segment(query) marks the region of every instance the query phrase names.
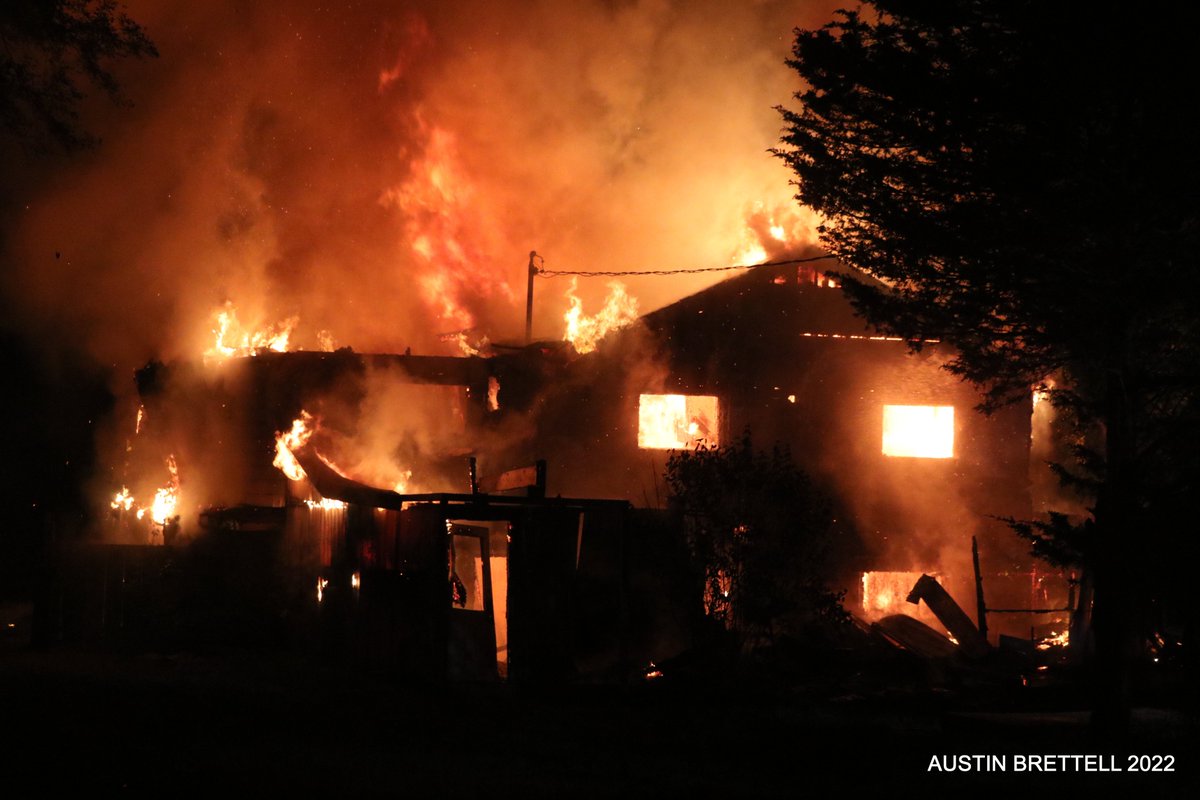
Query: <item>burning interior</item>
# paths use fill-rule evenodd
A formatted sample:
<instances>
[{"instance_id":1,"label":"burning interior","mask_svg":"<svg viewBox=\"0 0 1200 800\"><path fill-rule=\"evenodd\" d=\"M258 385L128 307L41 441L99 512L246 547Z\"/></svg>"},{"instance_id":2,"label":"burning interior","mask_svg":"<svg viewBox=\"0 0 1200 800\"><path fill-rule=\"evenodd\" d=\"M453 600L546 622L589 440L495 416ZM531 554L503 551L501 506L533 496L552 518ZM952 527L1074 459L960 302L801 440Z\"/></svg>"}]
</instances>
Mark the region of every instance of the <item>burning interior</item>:
<instances>
[{"instance_id":1,"label":"burning interior","mask_svg":"<svg viewBox=\"0 0 1200 800\"><path fill-rule=\"evenodd\" d=\"M882 452L885 456L919 458L952 458L954 454L954 406L917 406L883 405L883 418Z\"/></svg>"},{"instance_id":2,"label":"burning interior","mask_svg":"<svg viewBox=\"0 0 1200 800\"><path fill-rule=\"evenodd\" d=\"M644 449L693 449L699 446L715 447L720 445L718 405L718 397L710 396L640 394L638 409L638 447Z\"/></svg>"}]
</instances>

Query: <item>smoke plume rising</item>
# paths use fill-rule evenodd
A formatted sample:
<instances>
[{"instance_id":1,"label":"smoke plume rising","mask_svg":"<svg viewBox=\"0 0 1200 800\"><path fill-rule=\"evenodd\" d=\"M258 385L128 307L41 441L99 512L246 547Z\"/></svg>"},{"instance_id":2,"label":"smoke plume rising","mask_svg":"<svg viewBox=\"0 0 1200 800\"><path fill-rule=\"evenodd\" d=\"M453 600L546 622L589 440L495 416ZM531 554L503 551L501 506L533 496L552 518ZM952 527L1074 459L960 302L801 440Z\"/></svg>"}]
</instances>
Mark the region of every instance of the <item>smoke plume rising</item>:
<instances>
[{"instance_id":1,"label":"smoke plume rising","mask_svg":"<svg viewBox=\"0 0 1200 800\"><path fill-rule=\"evenodd\" d=\"M156 42L162 58L116 66L132 108L88 107L87 119L104 144L55 166L24 169L10 190L21 210L5 236L8 292L31 327L84 347L101 363L132 367L150 358L195 358L211 344L214 311L231 302L248 328L300 317L292 345L316 349L319 330L360 351L451 352L437 334L471 327L500 340L521 333L527 255L536 248L552 270L716 266L733 263L755 210L791 207L787 172L765 152L779 137L775 106L798 88L784 61L794 27L821 25L832 6L825 2L509 2L316 4L130 0L126 7ZM702 287L711 276L630 279L630 289L648 310ZM537 281L535 335L561 337L565 282ZM604 283L591 280L579 288L589 308L602 302Z\"/></svg>"}]
</instances>

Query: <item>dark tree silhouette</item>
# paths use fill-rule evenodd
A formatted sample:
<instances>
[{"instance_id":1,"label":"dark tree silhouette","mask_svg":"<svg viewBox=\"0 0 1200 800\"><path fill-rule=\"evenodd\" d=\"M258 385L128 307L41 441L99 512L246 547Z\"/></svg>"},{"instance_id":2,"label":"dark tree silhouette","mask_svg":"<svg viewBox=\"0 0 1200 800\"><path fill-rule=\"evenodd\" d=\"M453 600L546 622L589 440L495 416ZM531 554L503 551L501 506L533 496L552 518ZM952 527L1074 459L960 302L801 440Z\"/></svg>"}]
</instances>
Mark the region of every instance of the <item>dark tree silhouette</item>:
<instances>
[{"instance_id":1,"label":"dark tree silhouette","mask_svg":"<svg viewBox=\"0 0 1200 800\"><path fill-rule=\"evenodd\" d=\"M96 140L80 126L79 108L88 86L98 87L114 102L124 102L116 80L105 65L113 58L157 56L157 51L141 27L128 17L114 0L17 0L0 4L0 129L29 151L43 151L56 147L70 151L94 144Z\"/></svg>"},{"instance_id":2,"label":"dark tree silhouette","mask_svg":"<svg viewBox=\"0 0 1200 800\"><path fill-rule=\"evenodd\" d=\"M798 635L843 620L839 595L828 590L830 558L842 533L830 502L794 464L788 452L777 447L769 453L755 451L748 433L738 444L674 453L667 462L665 475L673 508L682 514L688 547L703 587L705 612L728 628L748 647L771 642L781 634Z\"/></svg>"},{"instance_id":3,"label":"dark tree silhouette","mask_svg":"<svg viewBox=\"0 0 1200 800\"><path fill-rule=\"evenodd\" d=\"M1060 547L1086 560L1095 580L1094 630L1102 685L1094 720L1105 729L1120 731L1127 720L1126 679L1138 606L1163 563L1183 545L1183 531L1157 531L1195 483L1197 366L1200 362L1197 157L1200 129L1181 109L1194 52L1195 12L1177 9L1140 13L1104 3L1084 10L1076 4L1027 0L961 0L957 3L874 0L858 11L843 11L823 30L797 32L791 65L807 83L796 110L781 109L786 125L783 146L775 152L796 172L799 200L824 215L821 239L832 254L888 284L884 290L847 280L848 297L871 322L903 336L944 336L959 349L949 369L985 388L985 410L1009 402L1056 374L1051 401L1099 431L1096 452L1081 451L1073 474L1095 489L1092 519ZM1066 529L1055 523L1036 532L1052 538Z\"/></svg>"}]
</instances>

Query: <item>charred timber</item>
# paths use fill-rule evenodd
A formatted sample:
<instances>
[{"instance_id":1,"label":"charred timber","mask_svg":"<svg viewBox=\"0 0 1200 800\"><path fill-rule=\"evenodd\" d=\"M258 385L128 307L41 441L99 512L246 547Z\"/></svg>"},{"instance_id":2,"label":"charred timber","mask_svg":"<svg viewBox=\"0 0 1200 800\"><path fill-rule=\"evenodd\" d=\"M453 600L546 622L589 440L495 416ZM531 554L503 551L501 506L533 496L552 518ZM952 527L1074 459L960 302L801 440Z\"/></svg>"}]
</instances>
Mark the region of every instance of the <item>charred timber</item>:
<instances>
[{"instance_id":1,"label":"charred timber","mask_svg":"<svg viewBox=\"0 0 1200 800\"><path fill-rule=\"evenodd\" d=\"M305 472L310 482L323 497L352 504L385 509L401 510L409 503L426 503L482 507L491 506L535 506L540 507L628 509L632 506L625 500L556 497L552 498L476 493L436 493L402 494L362 484L342 476L326 464L307 447L293 452Z\"/></svg>"},{"instance_id":2,"label":"charred timber","mask_svg":"<svg viewBox=\"0 0 1200 800\"><path fill-rule=\"evenodd\" d=\"M907 598L908 602L916 604L922 599L937 618L956 639L962 652L971 659L985 655L990 651L990 647L979 631L959 605L932 576L924 574L917 582Z\"/></svg>"}]
</instances>

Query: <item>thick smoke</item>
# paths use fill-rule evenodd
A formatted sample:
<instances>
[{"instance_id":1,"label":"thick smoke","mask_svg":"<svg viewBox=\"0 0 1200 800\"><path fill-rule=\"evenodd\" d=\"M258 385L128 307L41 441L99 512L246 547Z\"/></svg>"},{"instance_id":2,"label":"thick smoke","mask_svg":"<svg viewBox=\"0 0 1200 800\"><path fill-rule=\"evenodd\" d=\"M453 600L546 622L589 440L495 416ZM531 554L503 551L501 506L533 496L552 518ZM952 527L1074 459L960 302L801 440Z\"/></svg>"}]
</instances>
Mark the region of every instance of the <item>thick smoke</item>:
<instances>
[{"instance_id":1,"label":"thick smoke","mask_svg":"<svg viewBox=\"0 0 1200 800\"><path fill-rule=\"evenodd\" d=\"M393 3L205 2L130 0L128 10L156 42L162 58L117 66L132 108L88 108L88 121L105 142L52 173L25 173L18 187L21 214L5 238L10 286L30 326L82 344L102 363L131 367L150 359L196 358L211 343L212 311L230 301L250 327L300 317L293 344L314 349L321 329L360 351L452 352L437 334L472 327L497 340L521 335L527 255L536 248L551 269L614 269L729 265L755 209L791 206L787 173L766 151L779 137L774 105L788 101L796 78L783 64L794 27L821 25L833 4L818 2ZM648 310L697 289L714 276L630 279L630 289ZM549 278L537 281L535 335L561 337L566 284ZM606 287L594 280L579 287L588 308L598 305Z\"/></svg>"}]
</instances>

